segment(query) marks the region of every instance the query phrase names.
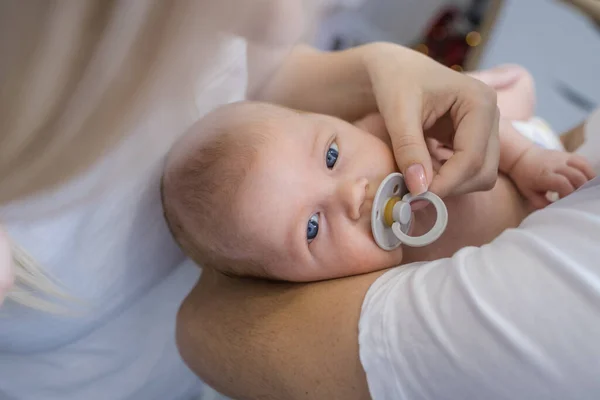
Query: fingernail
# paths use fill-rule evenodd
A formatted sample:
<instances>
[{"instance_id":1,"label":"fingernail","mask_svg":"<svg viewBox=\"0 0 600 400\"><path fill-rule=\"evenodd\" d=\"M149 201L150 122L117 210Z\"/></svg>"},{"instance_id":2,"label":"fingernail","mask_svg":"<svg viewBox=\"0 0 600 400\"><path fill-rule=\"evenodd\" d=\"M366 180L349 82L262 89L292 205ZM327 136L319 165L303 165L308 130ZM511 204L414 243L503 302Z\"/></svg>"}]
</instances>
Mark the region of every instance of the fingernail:
<instances>
[{"instance_id":1,"label":"fingernail","mask_svg":"<svg viewBox=\"0 0 600 400\"><path fill-rule=\"evenodd\" d=\"M406 171L405 177L406 183L408 188L412 194L417 195L424 193L428 190L428 186L424 168L421 164L413 164L408 167Z\"/></svg>"}]
</instances>

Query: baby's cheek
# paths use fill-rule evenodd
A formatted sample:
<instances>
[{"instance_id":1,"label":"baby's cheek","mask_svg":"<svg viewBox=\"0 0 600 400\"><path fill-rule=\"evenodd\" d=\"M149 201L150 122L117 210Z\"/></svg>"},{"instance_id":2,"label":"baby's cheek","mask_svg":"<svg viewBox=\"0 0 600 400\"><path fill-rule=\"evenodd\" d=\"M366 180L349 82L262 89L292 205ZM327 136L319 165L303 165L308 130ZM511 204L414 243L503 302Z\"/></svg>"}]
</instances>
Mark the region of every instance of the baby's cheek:
<instances>
[{"instance_id":1,"label":"baby's cheek","mask_svg":"<svg viewBox=\"0 0 600 400\"><path fill-rule=\"evenodd\" d=\"M404 252L403 251L403 245L394 250L388 251L382 250L378 248L376 254L374 251L373 258L378 258L377 267L372 270L380 270L386 268L395 267L401 265L403 261Z\"/></svg>"},{"instance_id":2,"label":"baby's cheek","mask_svg":"<svg viewBox=\"0 0 600 400\"><path fill-rule=\"evenodd\" d=\"M371 272L399 265L402 260L402 249L400 248L393 251L386 251L379 248L373 240L370 239L361 243L355 243L355 245L345 250L344 255L346 267L353 274L359 274Z\"/></svg>"}]
</instances>

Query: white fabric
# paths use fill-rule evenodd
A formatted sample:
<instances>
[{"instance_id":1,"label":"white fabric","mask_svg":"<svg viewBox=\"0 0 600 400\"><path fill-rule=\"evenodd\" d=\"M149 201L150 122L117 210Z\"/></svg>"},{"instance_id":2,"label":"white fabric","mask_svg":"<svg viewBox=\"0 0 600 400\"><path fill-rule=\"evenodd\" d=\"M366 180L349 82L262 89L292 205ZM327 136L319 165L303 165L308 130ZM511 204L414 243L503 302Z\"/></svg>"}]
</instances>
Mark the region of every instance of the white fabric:
<instances>
[{"instance_id":1,"label":"white fabric","mask_svg":"<svg viewBox=\"0 0 600 400\"><path fill-rule=\"evenodd\" d=\"M572 195L528 217L518 229L508 230L490 244L479 248L464 248L452 258L393 269L380 277L371 287L364 301L359 328L360 356L374 400L391 400L546 399L597 399L600 392L600 239L600 177ZM595 154L595 163L600 159L600 126L588 124L589 142L581 152Z\"/></svg>"},{"instance_id":2,"label":"white fabric","mask_svg":"<svg viewBox=\"0 0 600 400\"><path fill-rule=\"evenodd\" d=\"M187 399L201 394L202 384L181 361L174 343L175 316L179 305L199 276L199 269L189 263L179 264L185 259L174 243L164 222L160 203L159 182L163 158L172 143L192 121L217 104L244 99L245 90L245 42L232 39L222 42L221 53L211 54L215 70L227 71L213 85L198 87L198 100L206 102L192 112L194 105L181 98L158 98L140 123L120 146L86 174L50 195L39 197L0 209L1 218L8 233L67 288L69 294L86 302L83 317L46 315L9 303L3 307L0 322L0 398L25 400L76 399ZM75 198L91 192L96 195L74 202ZM199 79L214 71L198 71Z\"/></svg>"},{"instance_id":3,"label":"white fabric","mask_svg":"<svg viewBox=\"0 0 600 400\"><path fill-rule=\"evenodd\" d=\"M227 32L241 33L264 45L271 38L279 54L292 43L301 24L293 28L300 16L296 2L261 2L260 7L251 2L238 3L251 10L241 11L239 29L230 26L231 3L192 1L180 21L159 68L155 71L142 117L137 120L124 140L102 160L76 179L54 191L0 208L0 220L13 239L31 254L49 274L60 281L68 293L79 301L76 310L83 314L58 316L40 313L8 302L0 309L0 400L39 400L171 400L197 398L204 392L202 383L182 362L175 346L175 317L179 305L199 276L199 269L184 258L172 239L164 221L160 202L159 183L164 157L172 143L196 120L215 106L245 98L248 76L246 42L242 37L216 30L224 25ZM121 40L129 40L122 32L137 31L131 24L146 25L143 19L123 19L122 15L143 15L153 3L124 0L115 5L113 32ZM112 55L99 53L94 62L98 65L111 66ZM269 14L269 24L255 22ZM286 10L294 12L291 19Z\"/></svg>"}]
</instances>

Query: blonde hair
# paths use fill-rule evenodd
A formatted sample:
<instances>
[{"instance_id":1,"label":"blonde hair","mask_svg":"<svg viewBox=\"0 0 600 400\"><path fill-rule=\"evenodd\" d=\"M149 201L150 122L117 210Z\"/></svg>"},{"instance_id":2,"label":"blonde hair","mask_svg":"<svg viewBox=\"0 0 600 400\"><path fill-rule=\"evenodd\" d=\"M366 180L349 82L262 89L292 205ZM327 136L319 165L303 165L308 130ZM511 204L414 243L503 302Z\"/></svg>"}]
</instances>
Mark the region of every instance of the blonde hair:
<instances>
[{"instance_id":1,"label":"blonde hair","mask_svg":"<svg viewBox=\"0 0 600 400\"><path fill-rule=\"evenodd\" d=\"M11 249L13 264L15 271L15 286L8 292L8 298L11 300L31 308L35 308L41 311L64 314L68 309L57 303L56 300L62 300L73 301L75 300L64 291L58 282L55 282L52 278L45 274L37 262L17 244L11 243ZM43 296L49 296L52 300L45 299Z\"/></svg>"}]
</instances>

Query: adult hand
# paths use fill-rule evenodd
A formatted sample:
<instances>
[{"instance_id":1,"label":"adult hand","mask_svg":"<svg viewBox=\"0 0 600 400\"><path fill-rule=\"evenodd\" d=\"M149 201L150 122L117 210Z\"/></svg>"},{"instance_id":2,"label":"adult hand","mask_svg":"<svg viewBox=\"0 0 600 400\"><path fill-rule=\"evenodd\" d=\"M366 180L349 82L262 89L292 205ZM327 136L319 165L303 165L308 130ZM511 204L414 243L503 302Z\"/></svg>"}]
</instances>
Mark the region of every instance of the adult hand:
<instances>
[{"instance_id":1,"label":"adult hand","mask_svg":"<svg viewBox=\"0 0 600 400\"><path fill-rule=\"evenodd\" d=\"M306 46L297 46L284 60L281 67L265 82L256 85L252 99L277 103L295 109L333 115L353 122L373 112L381 112L388 129L400 171L405 175L408 187L413 194L429 189L442 197L492 188L496 181L499 158L498 127L499 116L495 91L480 81L452 70L415 51L390 43L374 43L338 52L322 52ZM426 138L433 138L454 151L453 155L434 176L431 160L425 142ZM257 54L249 60L263 60L265 55Z\"/></svg>"},{"instance_id":2,"label":"adult hand","mask_svg":"<svg viewBox=\"0 0 600 400\"><path fill-rule=\"evenodd\" d=\"M400 171L404 174L409 190L414 194L429 190L442 197L489 189L493 187L497 179L499 159L499 145L498 134L499 116L495 91L478 80L452 70L417 52L390 43L377 43L365 47L364 60L379 110L383 116L390 134L393 148ZM434 176L431 158L426 145L426 138L432 138L453 149L454 153Z\"/></svg>"},{"instance_id":3,"label":"adult hand","mask_svg":"<svg viewBox=\"0 0 600 400\"><path fill-rule=\"evenodd\" d=\"M12 258L8 238L0 227L0 305L1 305L9 290L12 286L14 282L14 274L12 266Z\"/></svg>"}]
</instances>

